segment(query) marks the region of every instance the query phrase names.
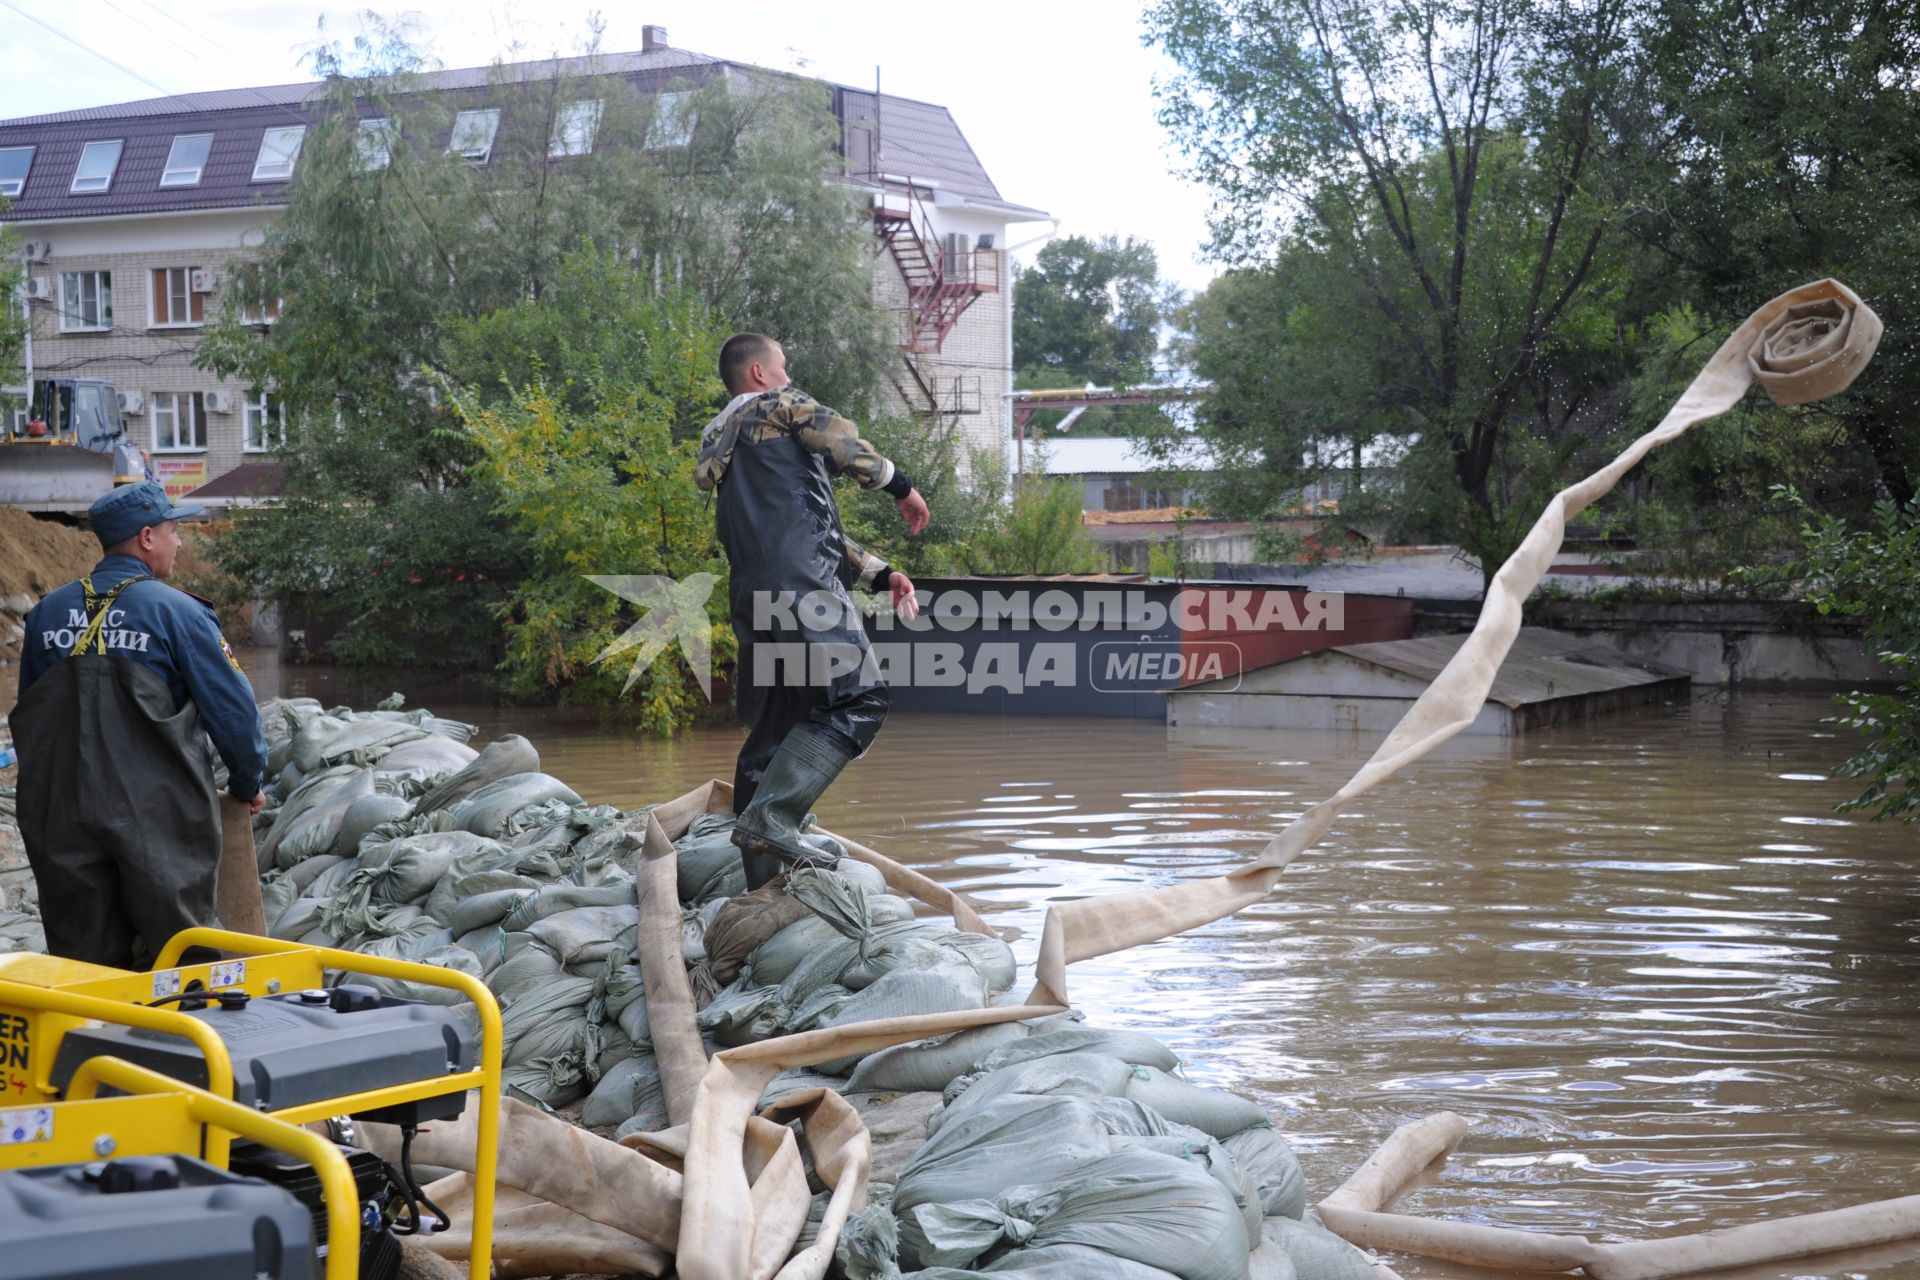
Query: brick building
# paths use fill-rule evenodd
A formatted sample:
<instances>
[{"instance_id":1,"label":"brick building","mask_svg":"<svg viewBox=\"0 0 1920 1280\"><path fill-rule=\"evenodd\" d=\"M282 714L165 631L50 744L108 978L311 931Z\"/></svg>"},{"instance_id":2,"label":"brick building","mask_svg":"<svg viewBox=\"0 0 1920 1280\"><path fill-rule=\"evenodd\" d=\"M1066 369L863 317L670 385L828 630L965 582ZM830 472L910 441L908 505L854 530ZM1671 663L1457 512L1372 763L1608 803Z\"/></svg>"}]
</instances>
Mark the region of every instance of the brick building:
<instances>
[{"instance_id":1,"label":"brick building","mask_svg":"<svg viewBox=\"0 0 1920 1280\"><path fill-rule=\"evenodd\" d=\"M221 302L222 275L248 254L285 200L306 129L323 107L324 85L309 83L204 92L0 121L0 192L12 205L1 217L24 242L30 333L27 367L0 371L0 395L12 395L0 429L21 430L28 377L104 378L117 388L127 429L172 491L184 493L225 477L211 492L229 499L270 486L280 418L270 390L220 380L192 363L199 332ZM841 141L822 178L855 188L876 230L875 299L896 315L901 348L888 406L959 429L974 447L1005 448L1011 430L1004 395L1012 386L1010 277L1005 263L1008 227L1047 216L1002 198L945 107L845 86L827 85ZM520 80L557 76L616 77L641 93L670 94L691 86L776 73L671 47L660 28L649 27L640 52L516 64L503 70ZM424 76L421 91L448 95L455 123L440 144L486 166L502 109L487 98L502 69L481 67ZM580 137L556 128L552 163L591 141L592 125ZM270 325L271 304L247 319ZM385 121L362 120L376 140Z\"/></svg>"}]
</instances>

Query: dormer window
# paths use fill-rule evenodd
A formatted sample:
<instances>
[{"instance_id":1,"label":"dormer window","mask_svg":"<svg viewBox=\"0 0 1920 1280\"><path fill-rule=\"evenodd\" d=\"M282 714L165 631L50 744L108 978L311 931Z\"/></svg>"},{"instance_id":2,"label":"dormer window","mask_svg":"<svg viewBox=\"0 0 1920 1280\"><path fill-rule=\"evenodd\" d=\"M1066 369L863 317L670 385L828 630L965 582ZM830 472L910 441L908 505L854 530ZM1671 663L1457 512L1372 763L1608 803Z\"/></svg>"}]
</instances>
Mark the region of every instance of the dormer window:
<instances>
[{"instance_id":1,"label":"dormer window","mask_svg":"<svg viewBox=\"0 0 1920 1280\"><path fill-rule=\"evenodd\" d=\"M31 146L0 148L0 196L17 197L22 193L29 171L35 148Z\"/></svg>"},{"instance_id":2,"label":"dormer window","mask_svg":"<svg viewBox=\"0 0 1920 1280\"><path fill-rule=\"evenodd\" d=\"M211 134L176 135L172 141L160 184L162 188L196 186L201 181L213 138Z\"/></svg>"},{"instance_id":3,"label":"dormer window","mask_svg":"<svg viewBox=\"0 0 1920 1280\"><path fill-rule=\"evenodd\" d=\"M585 155L591 152L601 115L602 101L596 100L575 100L565 104L556 118L550 144L550 157Z\"/></svg>"},{"instance_id":4,"label":"dormer window","mask_svg":"<svg viewBox=\"0 0 1920 1280\"><path fill-rule=\"evenodd\" d=\"M393 144L397 131L392 121L386 118L369 118L360 120L355 141L357 158L362 172L372 172L385 169L390 162Z\"/></svg>"},{"instance_id":5,"label":"dormer window","mask_svg":"<svg viewBox=\"0 0 1920 1280\"><path fill-rule=\"evenodd\" d=\"M284 180L292 178L306 130L304 126L268 128L263 134L252 175L253 182Z\"/></svg>"},{"instance_id":6,"label":"dormer window","mask_svg":"<svg viewBox=\"0 0 1920 1280\"><path fill-rule=\"evenodd\" d=\"M109 190L123 146L123 140L90 141L85 144L70 187L70 193L103 193Z\"/></svg>"},{"instance_id":7,"label":"dormer window","mask_svg":"<svg viewBox=\"0 0 1920 1280\"><path fill-rule=\"evenodd\" d=\"M497 133L500 116L499 109L478 109L459 112L455 120L448 149L450 153L461 155L479 165L487 164Z\"/></svg>"}]
</instances>

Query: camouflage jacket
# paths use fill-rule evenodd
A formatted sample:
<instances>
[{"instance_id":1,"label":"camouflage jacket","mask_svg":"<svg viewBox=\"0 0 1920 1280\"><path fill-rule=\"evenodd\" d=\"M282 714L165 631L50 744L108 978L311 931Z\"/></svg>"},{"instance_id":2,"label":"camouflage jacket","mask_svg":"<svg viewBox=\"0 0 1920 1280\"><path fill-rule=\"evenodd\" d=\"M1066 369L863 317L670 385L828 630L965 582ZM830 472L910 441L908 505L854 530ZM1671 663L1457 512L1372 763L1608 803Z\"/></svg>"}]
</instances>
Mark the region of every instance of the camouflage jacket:
<instances>
[{"instance_id":1,"label":"camouflage jacket","mask_svg":"<svg viewBox=\"0 0 1920 1280\"><path fill-rule=\"evenodd\" d=\"M823 571L847 587L866 587L884 579L889 567L851 540L841 527L831 488L833 476L850 476L864 490L882 490L898 501L912 489L912 480L861 436L855 423L790 387L736 397L703 431L695 478L700 490L718 493L717 526L737 584L797 590L826 586Z\"/></svg>"}]
</instances>

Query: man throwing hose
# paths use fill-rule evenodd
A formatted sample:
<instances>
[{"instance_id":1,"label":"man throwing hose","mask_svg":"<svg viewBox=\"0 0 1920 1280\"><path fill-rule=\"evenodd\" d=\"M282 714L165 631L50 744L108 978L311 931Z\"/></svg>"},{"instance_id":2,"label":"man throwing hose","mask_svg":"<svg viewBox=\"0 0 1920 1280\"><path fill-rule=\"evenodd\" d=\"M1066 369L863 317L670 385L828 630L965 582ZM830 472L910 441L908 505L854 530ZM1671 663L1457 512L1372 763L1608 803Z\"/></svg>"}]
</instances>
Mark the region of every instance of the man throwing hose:
<instances>
[{"instance_id":1,"label":"man throwing hose","mask_svg":"<svg viewBox=\"0 0 1920 1280\"><path fill-rule=\"evenodd\" d=\"M733 399L704 429L695 479L702 490L716 493L716 531L730 563L730 616L739 645L738 712L750 731L737 760L734 784L735 832L750 890L779 875L782 865L814 865L831 861L800 838L807 813L841 771L873 742L890 706L849 589L885 585L900 616L911 619L918 611L911 580L855 544L843 530L830 483L835 476L851 476L863 490L883 490L894 499L911 535L919 534L929 521L928 507L908 476L860 436L854 424L791 386L781 345L764 335L741 332L722 345L719 373Z\"/></svg>"}]
</instances>

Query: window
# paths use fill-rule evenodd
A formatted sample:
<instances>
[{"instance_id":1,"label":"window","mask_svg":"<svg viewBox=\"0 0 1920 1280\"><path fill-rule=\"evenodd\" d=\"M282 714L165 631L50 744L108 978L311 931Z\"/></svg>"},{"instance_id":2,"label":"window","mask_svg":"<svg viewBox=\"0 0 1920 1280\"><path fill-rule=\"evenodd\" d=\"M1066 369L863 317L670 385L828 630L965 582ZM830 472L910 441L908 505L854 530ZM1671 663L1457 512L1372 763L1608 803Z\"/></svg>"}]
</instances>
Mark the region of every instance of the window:
<instances>
[{"instance_id":1,"label":"window","mask_svg":"<svg viewBox=\"0 0 1920 1280\"><path fill-rule=\"evenodd\" d=\"M0 148L0 195L14 197L22 194L34 151L34 146Z\"/></svg>"},{"instance_id":2,"label":"window","mask_svg":"<svg viewBox=\"0 0 1920 1280\"><path fill-rule=\"evenodd\" d=\"M203 323L205 294L193 291L194 276L200 269L188 267L173 267L152 269L152 327L167 327L197 325Z\"/></svg>"},{"instance_id":3,"label":"window","mask_svg":"<svg viewBox=\"0 0 1920 1280\"><path fill-rule=\"evenodd\" d=\"M498 130L500 114L499 109L480 109L459 112L454 123L448 150L483 165L487 163Z\"/></svg>"},{"instance_id":4,"label":"window","mask_svg":"<svg viewBox=\"0 0 1920 1280\"><path fill-rule=\"evenodd\" d=\"M199 185L210 150L212 134L191 135L178 135L173 138L160 184L162 188Z\"/></svg>"},{"instance_id":5,"label":"window","mask_svg":"<svg viewBox=\"0 0 1920 1280\"><path fill-rule=\"evenodd\" d=\"M688 146L693 133L695 92L691 91L667 91L657 95L653 116L649 124L646 146L651 149Z\"/></svg>"},{"instance_id":6,"label":"window","mask_svg":"<svg viewBox=\"0 0 1920 1280\"><path fill-rule=\"evenodd\" d=\"M68 332L112 329L113 322L111 275L108 271L63 272L59 327L61 331Z\"/></svg>"},{"instance_id":7,"label":"window","mask_svg":"<svg viewBox=\"0 0 1920 1280\"><path fill-rule=\"evenodd\" d=\"M360 167L363 172L382 171L390 162L393 142L397 131L391 120L384 118L369 118L360 121L355 142Z\"/></svg>"},{"instance_id":8,"label":"window","mask_svg":"<svg viewBox=\"0 0 1920 1280\"><path fill-rule=\"evenodd\" d=\"M268 296L264 295L247 299L242 308L242 323L254 325L270 325L276 322L280 314L283 299L278 296Z\"/></svg>"},{"instance_id":9,"label":"window","mask_svg":"<svg viewBox=\"0 0 1920 1280\"><path fill-rule=\"evenodd\" d=\"M175 452L196 451L204 449L202 396L198 393L170 392L155 392L150 399L151 445L153 452Z\"/></svg>"},{"instance_id":10,"label":"window","mask_svg":"<svg viewBox=\"0 0 1920 1280\"><path fill-rule=\"evenodd\" d=\"M285 406L278 398L263 390L255 389L244 402L245 441L244 449L249 452L263 452L283 448L285 443Z\"/></svg>"},{"instance_id":11,"label":"window","mask_svg":"<svg viewBox=\"0 0 1920 1280\"><path fill-rule=\"evenodd\" d=\"M122 140L90 141L85 144L70 187L70 193L103 193L109 189L123 145Z\"/></svg>"},{"instance_id":12,"label":"window","mask_svg":"<svg viewBox=\"0 0 1920 1280\"><path fill-rule=\"evenodd\" d=\"M251 178L254 182L289 179L293 174L306 130L304 126L265 129Z\"/></svg>"},{"instance_id":13,"label":"window","mask_svg":"<svg viewBox=\"0 0 1920 1280\"><path fill-rule=\"evenodd\" d=\"M601 113L602 104L600 100L577 100L564 105L556 119L550 145L550 156L555 157L590 154Z\"/></svg>"}]
</instances>

